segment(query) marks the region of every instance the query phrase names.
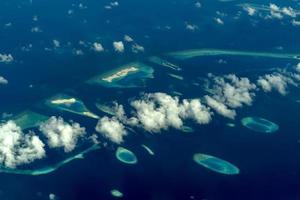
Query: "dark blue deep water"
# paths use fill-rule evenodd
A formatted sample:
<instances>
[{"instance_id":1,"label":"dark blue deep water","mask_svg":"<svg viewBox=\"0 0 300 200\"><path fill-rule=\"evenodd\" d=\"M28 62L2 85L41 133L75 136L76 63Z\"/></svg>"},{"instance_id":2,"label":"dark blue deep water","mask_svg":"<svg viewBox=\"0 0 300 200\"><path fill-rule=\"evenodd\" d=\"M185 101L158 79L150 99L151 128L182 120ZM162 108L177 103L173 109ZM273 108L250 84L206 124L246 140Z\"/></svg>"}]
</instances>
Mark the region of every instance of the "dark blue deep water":
<instances>
[{"instance_id":1,"label":"dark blue deep water","mask_svg":"<svg viewBox=\"0 0 300 200\"><path fill-rule=\"evenodd\" d=\"M97 120L49 108L42 104L46 99L58 93L64 93L80 98L91 111L101 116L106 115L95 107L95 102L106 102L117 101L124 105L126 111L130 112L129 102L143 93L162 92L170 94L174 91L182 92L182 98L201 98L205 93L202 80L209 72L219 76L227 74L235 74L240 77L247 77L254 83L258 76L273 72L274 68L291 69L299 63L296 59L276 59L264 57L233 56L219 55L180 60L168 56L166 53L190 49L222 49L255 52L292 53L300 53L300 26L292 25L292 20L300 20L298 14L294 17L285 16L281 19L265 19L268 11L262 11L251 17L239 4L250 3L269 6L270 2L282 7L292 7L295 11L300 10L300 1L296 0L257 0L253 1L235 0L230 1L200 0L201 8L197 8L194 0L119 0L119 5L108 9L104 7L113 3L107 0L1 0L0 5L0 54L11 54L15 60L9 63L0 62L0 75L8 80L8 84L0 85L0 113L10 113L14 115L28 109L51 116L61 116L66 120L73 120L85 127L89 135L94 134ZM212 121L207 125L198 125L192 121L187 121L187 125L193 128L195 132L187 133L171 128L156 134L137 128L127 136L121 146L128 148L136 154L139 162L135 165L127 165L117 160L114 153L118 145L100 137L103 144L101 148L86 155L84 159L74 160L50 174L35 176L0 173L0 200L47 200L52 192L60 200L102 200L117 199L110 194L111 189L119 189L124 195L122 199L163 200L295 200L300 199L300 102L300 90L295 86L290 86L288 94L283 96L275 92L268 93L258 90L252 105L236 109L237 115L234 121L215 114ZM152 66L155 71L154 78L145 80L143 87L129 88L115 88L86 84L87 80L99 74L103 73L133 61L139 61ZM232 163L240 169L240 175L228 175L220 174L196 164L193 160L193 154L198 152L213 155ZM255 132L242 126L239 120L249 116L257 116L265 118L279 125L279 130L272 134ZM145 52L133 53L129 44L125 42L125 53L114 52L112 42L123 40L124 35L130 35L134 41L145 48ZM60 149L50 151L45 159L27 165L30 169L54 163L73 154L66 154ZM180 66L183 71L175 71L149 62L147 57L156 55ZM101 43L104 48L104 52L96 52L90 48L95 41ZM140 144L148 145L155 152L155 156L150 156ZM184 77L182 81L169 77L169 72ZM86 145L83 140L73 152L79 152ZM186 29L186 23L198 26L194 31ZM223 25L215 23L217 16L224 21ZM52 40L60 41L60 46L55 48ZM84 55L75 55L75 50L81 50ZM236 124L234 128L226 126L228 122ZM31 32L33 27L37 27L41 31ZM227 62L220 64L220 59Z\"/></svg>"}]
</instances>

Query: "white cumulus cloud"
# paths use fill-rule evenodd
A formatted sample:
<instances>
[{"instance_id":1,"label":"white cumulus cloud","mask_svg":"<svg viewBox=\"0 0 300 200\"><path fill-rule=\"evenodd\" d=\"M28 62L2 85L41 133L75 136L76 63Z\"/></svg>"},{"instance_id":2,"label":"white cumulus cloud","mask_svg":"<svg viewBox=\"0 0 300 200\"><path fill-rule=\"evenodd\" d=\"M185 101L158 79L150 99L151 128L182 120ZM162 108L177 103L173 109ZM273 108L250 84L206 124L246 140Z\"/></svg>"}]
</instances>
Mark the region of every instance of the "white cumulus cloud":
<instances>
[{"instance_id":1,"label":"white cumulus cloud","mask_svg":"<svg viewBox=\"0 0 300 200\"><path fill-rule=\"evenodd\" d=\"M145 50L143 46L137 44L133 44L131 50L132 48L132 52L135 53L144 52Z\"/></svg>"},{"instance_id":2,"label":"white cumulus cloud","mask_svg":"<svg viewBox=\"0 0 300 200\"><path fill-rule=\"evenodd\" d=\"M224 21L220 18L216 17L218 18L214 18L214 19L217 24L224 25Z\"/></svg>"},{"instance_id":3,"label":"white cumulus cloud","mask_svg":"<svg viewBox=\"0 0 300 200\"><path fill-rule=\"evenodd\" d=\"M55 39L51 42L53 42L54 48L59 48L60 46L60 41L59 41Z\"/></svg>"},{"instance_id":4,"label":"white cumulus cloud","mask_svg":"<svg viewBox=\"0 0 300 200\"><path fill-rule=\"evenodd\" d=\"M194 4L196 8L201 8L202 6L200 2L199 1Z\"/></svg>"},{"instance_id":5,"label":"white cumulus cloud","mask_svg":"<svg viewBox=\"0 0 300 200\"><path fill-rule=\"evenodd\" d=\"M0 85L3 84L3 85L8 84L8 80L1 76L0 77Z\"/></svg>"},{"instance_id":6,"label":"white cumulus cloud","mask_svg":"<svg viewBox=\"0 0 300 200\"><path fill-rule=\"evenodd\" d=\"M282 7L282 8L278 6L275 4L271 3L269 6L270 13L270 17L273 18L281 19L285 16L292 17L290 18L295 18L297 15L293 8L291 7Z\"/></svg>"},{"instance_id":7,"label":"white cumulus cloud","mask_svg":"<svg viewBox=\"0 0 300 200\"><path fill-rule=\"evenodd\" d=\"M167 94L163 93L151 93L149 94L145 94L141 99L135 100L131 102L131 106L135 109L134 114L137 119L139 123L146 131L153 132L159 132L162 130L166 130L170 127L177 129L181 129L183 125L185 119L191 119L195 121L200 124L208 124L211 120L211 114L208 108L201 104L200 99L194 99L190 100L184 99L181 103L178 97L173 97Z\"/></svg>"},{"instance_id":8,"label":"white cumulus cloud","mask_svg":"<svg viewBox=\"0 0 300 200\"><path fill-rule=\"evenodd\" d=\"M289 7L283 7L282 9L282 13L288 16L292 17L296 17L296 14L293 8Z\"/></svg>"},{"instance_id":9,"label":"white cumulus cloud","mask_svg":"<svg viewBox=\"0 0 300 200\"><path fill-rule=\"evenodd\" d=\"M10 54L0 54L0 64L1 62L4 63L9 63L14 61L14 59L12 55Z\"/></svg>"},{"instance_id":10,"label":"white cumulus cloud","mask_svg":"<svg viewBox=\"0 0 300 200\"><path fill-rule=\"evenodd\" d=\"M0 125L0 163L6 167L10 168L14 168L19 165L26 164L32 162L37 159L41 159L41 158L45 157L44 143L32 132L25 134L22 131L20 127L16 125L13 121L9 121Z\"/></svg>"},{"instance_id":11,"label":"white cumulus cloud","mask_svg":"<svg viewBox=\"0 0 300 200\"><path fill-rule=\"evenodd\" d=\"M298 63L296 67L297 74L298 73L300 73L300 63Z\"/></svg>"},{"instance_id":12,"label":"white cumulus cloud","mask_svg":"<svg viewBox=\"0 0 300 200\"><path fill-rule=\"evenodd\" d=\"M101 43L94 42L92 47L94 51L99 52L103 52L104 50L104 49Z\"/></svg>"},{"instance_id":13,"label":"white cumulus cloud","mask_svg":"<svg viewBox=\"0 0 300 200\"><path fill-rule=\"evenodd\" d=\"M293 19L292 21L292 25L295 26L300 26L300 21L298 20Z\"/></svg>"},{"instance_id":14,"label":"white cumulus cloud","mask_svg":"<svg viewBox=\"0 0 300 200\"><path fill-rule=\"evenodd\" d=\"M219 114L225 117L227 117L231 119L234 119L236 115L236 114L235 110L232 110L230 109L225 105L221 102L216 100L213 98L207 95L206 94L205 99L208 106L209 106Z\"/></svg>"},{"instance_id":15,"label":"white cumulus cloud","mask_svg":"<svg viewBox=\"0 0 300 200\"><path fill-rule=\"evenodd\" d=\"M127 131L125 130L125 126L118 120L115 117L109 118L105 116L106 117L103 117L99 120L97 125L96 127L96 131L100 133L106 138L107 138L113 142L119 144L123 142L123 137L127 135Z\"/></svg>"},{"instance_id":16,"label":"white cumulus cloud","mask_svg":"<svg viewBox=\"0 0 300 200\"><path fill-rule=\"evenodd\" d=\"M289 78L281 74L277 73L272 73L274 74L269 74L259 77L257 84L262 88L264 92L270 92L274 90L278 92L283 95L285 95L287 94L288 84L290 80Z\"/></svg>"},{"instance_id":17,"label":"white cumulus cloud","mask_svg":"<svg viewBox=\"0 0 300 200\"><path fill-rule=\"evenodd\" d=\"M243 77L240 78L233 74L226 75L222 77L209 74L209 77L212 78L212 87L208 89L210 89L211 90L213 94L213 98L225 104L230 107L234 108L243 107L241 106L246 105L250 106L252 103L255 96L254 90L256 89L256 85L250 82L251 81L247 78Z\"/></svg>"},{"instance_id":18,"label":"white cumulus cloud","mask_svg":"<svg viewBox=\"0 0 300 200\"><path fill-rule=\"evenodd\" d=\"M53 116L48 120L40 125L40 131L45 135L48 140L48 146L52 148L63 147L65 152L69 152L73 150L75 148L79 138L86 134L85 129L86 128L81 127L80 124L74 122L68 123L64 121L61 117L55 117Z\"/></svg>"},{"instance_id":19,"label":"white cumulus cloud","mask_svg":"<svg viewBox=\"0 0 300 200\"><path fill-rule=\"evenodd\" d=\"M193 24L188 23L184 24L186 25L186 29L190 31L194 31L198 29L198 26Z\"/></svg>"},{"instance_id":20,"label":"white cumulus cloud","mask_svg":"<svg viewBox=\"0 0 300 200\"><path fill-rule=\"evenodd\" d=\"M134 41L133 38L128 35L125 35L124 37L124 41L129 42L133 42Z\"/></svg>"},{"instance_id":21,"label":"white cumulus cloud","mask_svg":"<svg viewBox=\"0 0 300 200\"><path fill-rule=\"evenodd\" d=\"M115 51L118 52L123 53L125 49L124 45L122 41L117 41L119 42L114 41L116 42L113 42L113 46Z\"/></svg>"},{"instance_id":22,"label":"white cumulus cloud","mask_svg":"<svg viewBox=\"0 0 300 200\"><path fill-rule=\"evenodd\" d=\"M245 6L243 9L247 12L249 16L253 16L256 12L256 9L252 7L248 6Z\"/></svg>"}]
</instances>

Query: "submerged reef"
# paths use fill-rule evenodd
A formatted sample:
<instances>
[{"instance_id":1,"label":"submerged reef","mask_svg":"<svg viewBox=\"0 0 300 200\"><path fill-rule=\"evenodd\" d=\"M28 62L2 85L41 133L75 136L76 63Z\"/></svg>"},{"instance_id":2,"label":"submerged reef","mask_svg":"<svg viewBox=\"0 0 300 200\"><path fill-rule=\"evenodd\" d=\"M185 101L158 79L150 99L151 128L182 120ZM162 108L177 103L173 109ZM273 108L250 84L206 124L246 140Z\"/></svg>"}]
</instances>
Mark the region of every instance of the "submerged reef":
<instances>
[{"instance_id":1,"label":"submerged reef","mask_svg":"<svg viewBox=\"0 0 300 200\"><path fill-rule=\"evenodd\" d=\"M232 128L234 128L236 125L233 123L227 123L226 126Z\"/></svg>"},{"instance_id":2,"label":"submerged reef","mask_svg":"<svg viewBox=\"0 0 300 200\"><path fill-rule=\"evenodd\" d=\"M143 144L141 145L150 155L154 156L155 154L149 147Z\"/></svg>"},{"instance_id":3,"label":"submerged reef","mask_svg":"<svg viewBox=\"0 0 300 200\"><path fill-rule=\"evenodd\" d=\"M118 148L115 155L116 155L116 158L120 161L127 164L137 164L138 161L137 158L133 152L129 150L122 147L118 147Z\"/></svg>"},{"instance_id":4,"label":"submerged reef","mask_svg":"<svg viewBox=\"0 0 300 200\"><path fill-rule=\"evenodd\" d=\"M299 59L299 54L280 53L260 52L240 51L232 50L212 49L190 49L192 50L187 50L175 52L168 53L168 55L172 57L180 60L184 60L196 57L207 56L240 56L259 57L273 58L284 59Z\"/></svg>"},{"instance_id":5,"label":"submerged reef","mask_svg":"<svg viewBox=\"0 0 300 200\"><path fill-rule=\"evenodd\" d=\"M55 171L65 165L77 159L82 159L85 157L83 156L87 154L90 152L97 150L101 148L99 145L100 144L95 144L90 147L84 150L77 154L63 160L53 165L52 165L45 167L34 169L18 169L8 168L1 166L0 167L0 173L18 174L25 175L30 175L35 176L47 174L51 173Z\"/></svg>"},{"instance_id":6,"label":"submerged reef","mask_svg":"<svg viewBox=\"0 0 300 200\"><path fill-rule=\"evenodd\" d=\"M192 127L186 126L185 125L181 127L181 131L185 133L190 133L194 132L194 129Z\"/></svg>"},{"instance_id":7,"label":"submerged reef","mask_svg":"<svg viewBox=\"0 0 300 200\"><path fill-rule=\"evenodd\" d=\"M178 80L183 80L185 79L181 76L175 74L169 73L168 75L173 78L177 79Z\"/></svg>"},{"instance_id":8,"label":"submerged reef","mask_svg":"<svg viewBox=\"0 0 300 200\"><path fill-rule=\"evenodd\" d=\"M193 159L197 164L202 165L202 166L218 173L229 175L234 175L239 174L240 170L237 167L230 163L221 159L210 155L198 153L196 153L195 155L194 153Z\"/></svg>"},{"instance_id":9,"label":"submerged reef","mask_svg":"<svg viewBox=\"0 0 300 200\"><path fill-rule=\"evenodd\" d=\"M114 189L110 191L111 195L114 197L118 198L122 198L124 196L123 193L116 189Z\"/></svg>"},{"instance_id":10,"label":"submerged reef","mask_svg":"<svg viewBox=\"0 0 300 200\"><path fill-rule=\"evenodd\" d=\"M115 116L115 112L116 112L114 108L114 105L105 104L104 102L104 104L100 103L96 102L98 103L95 103L95 106L101 111L105 113L113 116L114 114Z\"/></svg>"},{"instance_id":11,"label":"submerged reef","mask_svg":"<svg viewBox=\"0 0 300 200\"><path fill-rule=\"evenodd\" d=\"M11 120L13 120L22 130L30 128L33 128L38 126L43 122L48 120L49 118L48 116L37 113L30 110L27 110L15 116L13 116Z\"/></svg>"},{"instance_id":12,"label":"submerged reef","mask_svg":"<svg viewBox=\"0 0 300 200\"><path fill-rule=\"evenodd\" d=\"M241 122L243 126L247 127L247 128L257 132L267 133L271 133L276 132L279 128L279 126L273 122L270 121L266 119L258 117L246 117L242 119Z\"/></svg>"}]
</instances>

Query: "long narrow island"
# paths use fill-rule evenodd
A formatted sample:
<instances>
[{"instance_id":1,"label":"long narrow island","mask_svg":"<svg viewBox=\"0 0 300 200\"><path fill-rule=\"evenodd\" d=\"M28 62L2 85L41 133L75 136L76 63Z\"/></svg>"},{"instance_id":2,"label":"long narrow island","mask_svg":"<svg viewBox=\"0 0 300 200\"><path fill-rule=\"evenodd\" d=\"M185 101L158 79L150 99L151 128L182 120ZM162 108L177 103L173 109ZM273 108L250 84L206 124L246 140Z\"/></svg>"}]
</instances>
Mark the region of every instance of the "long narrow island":
<instances>
[{"instance_id":1,"label":"long narrow island","mask_svg":"<svg viewBox=\"0 0 300 200\"><path fill-rule=\"evenodd\" d=\"M146 79L153 78L153 75L154 71L152 67L140 62L132 62L107 72L95 76L87 81L88 84L105 86L106 87L124 88L143 87Z\"/></svg>"}]
</instances>

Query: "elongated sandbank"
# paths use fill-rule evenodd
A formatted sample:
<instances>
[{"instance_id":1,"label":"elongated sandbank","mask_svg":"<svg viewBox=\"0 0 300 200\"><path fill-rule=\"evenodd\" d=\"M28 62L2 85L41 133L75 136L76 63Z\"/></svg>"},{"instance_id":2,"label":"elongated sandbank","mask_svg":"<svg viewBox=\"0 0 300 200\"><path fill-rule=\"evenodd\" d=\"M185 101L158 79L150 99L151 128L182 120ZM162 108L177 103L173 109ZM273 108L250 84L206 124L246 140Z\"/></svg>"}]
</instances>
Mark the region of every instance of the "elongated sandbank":
<instances>
[{"instance_id":1,"label":"elongated sandbank","mask_svg":"<svg viewBox=\"0 0 300 200\"><path fill-rule=\"evenodd\" d=\"M99 116L90 111L81 100L74 97L72 97L66 94L59 94L47 100L45 104L50 107L53 108L60 110L69 112L92 118L97 119L99 118Z\"/></svg>"},{"instance_id":2,"label":"elongated sandbank","mask_svg":"<svg viewBox=\"0 0 300 200\"><path fill-rule=\"evenodd\" d=\"M184 60L196 57L207 56L240 56L259 57L273 58L282 59L295 59L299 60L300 58L300 54L290 53L279 53L265 52L243 51L235 50L215 49L189 49L191 50L187 50L181 51L168 53L167 55L168 55L175 58L180 60Z\"/></svg>"},{"instance_id":3,"label":"elongated sandbank","mask_svg":"<svg viewBox=\"0 0 300 200\"><path fill-rule=\"evenodd\" d=\"M149 61L155 64L163 66L177 71L179 71L182 69L177 65L172 63L164 59L160 58L156 56L152 56L148 58Z\"/></svg>"}]
</instances>

